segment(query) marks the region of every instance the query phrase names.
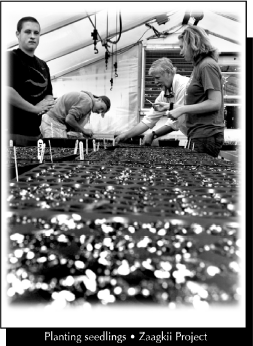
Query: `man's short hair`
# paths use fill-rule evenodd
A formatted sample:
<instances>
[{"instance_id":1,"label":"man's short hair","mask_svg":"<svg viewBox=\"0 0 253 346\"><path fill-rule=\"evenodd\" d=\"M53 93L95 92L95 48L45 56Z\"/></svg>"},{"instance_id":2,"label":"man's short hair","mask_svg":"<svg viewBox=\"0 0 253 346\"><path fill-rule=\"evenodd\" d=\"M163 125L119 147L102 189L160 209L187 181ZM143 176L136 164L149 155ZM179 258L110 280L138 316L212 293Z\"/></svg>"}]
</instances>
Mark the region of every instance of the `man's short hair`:
<instances>
[{"instance_id":1,"label":"man's short hair","mask_svg":"<svg viewBox=\"0 0 253 346\"><path fill-rule=\"evenodd\" d=\"M26 17L24 17L19 20L17 24L17 31L20 32L21 32L23 25L26 22L33 22L38 24L40 28L40 25L36 18L28 16Z\"/></svg>"}]
</instances>

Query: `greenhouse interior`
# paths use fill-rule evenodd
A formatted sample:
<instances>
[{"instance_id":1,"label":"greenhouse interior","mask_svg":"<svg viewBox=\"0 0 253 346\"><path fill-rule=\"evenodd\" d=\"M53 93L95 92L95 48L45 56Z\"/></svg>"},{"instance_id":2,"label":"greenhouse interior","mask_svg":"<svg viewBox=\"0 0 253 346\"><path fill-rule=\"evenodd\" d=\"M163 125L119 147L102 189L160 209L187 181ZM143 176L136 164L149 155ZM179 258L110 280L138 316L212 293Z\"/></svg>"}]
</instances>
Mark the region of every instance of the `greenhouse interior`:
<instances>
[{"instance_id":1,"label":"greenhouse interior","mask_svg":"<svg viewBox=\"0 0 253 346\"><path fill-rule=\"evenodd\" d=\"M11 327L50 326L54 327L139 326L240 326L244 324L244 191L244 156L245 104L244 100L245 20L245 2L228 3L119 2L2 2L2 72L6 73L2 96L5 118L2 116L2 210L2 262L5 268L2 284L3 324Z\"/></svg>"}]
</instances>

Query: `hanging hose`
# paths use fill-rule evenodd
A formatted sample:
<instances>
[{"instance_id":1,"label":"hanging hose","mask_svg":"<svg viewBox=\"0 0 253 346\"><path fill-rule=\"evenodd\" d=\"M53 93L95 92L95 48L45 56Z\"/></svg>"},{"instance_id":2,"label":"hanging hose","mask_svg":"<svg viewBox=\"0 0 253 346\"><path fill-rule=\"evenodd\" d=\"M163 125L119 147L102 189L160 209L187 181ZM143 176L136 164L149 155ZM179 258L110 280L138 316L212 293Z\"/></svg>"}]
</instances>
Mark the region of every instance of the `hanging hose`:
<instances>
[{"instance_id":1,"label":"hanging hose","mask_svg":"<svg viewBox=\"0 0 253 346\"><path fill-rule=\"evenodd\" d=\"M108 10L107 12L107 26L106 33L106 37L108 37Z\"/></svg>"},{"instance_id":2,"label":"hanging hose","mask_svg":"<svg viewBox=\"0 0 253 346\"><path fill-rule=\"evenodd\" d=\"M98 54L98 50L96 46L97 42L97 37L96 40L94 44L95 55L96 54ZM95 15L95 28L97 34L96 23L96 13Z\"/></svg>"},{"instance_id":3,"label":"hanging hose","mask_svg":"<svg viewBox=\"0 0 253 346\"><path fill-rule=\"evenodd\" d=\"M112 78L113 74L113 45L112 48L112 58L111 73L111 79L110 80L111 86L110 90L112 90L113 86L113 76Z\"/></svg>"},{"instance_id":4,"label":"hanging hose","mask_svg":"<svg viewBox=\"0 0 253 346\"><path fill-rule=\"evenodd\" d=\"M116 46L115 57L115 61L114 65L115 71L115 77L118 77L117 70L117 43L116 41ZM116 15L116 33L117 31L117 13Z\"/></svg>"},{"instance_id":5,"label":"hanging hose","mask_svg":"<svg viewBox=\"0 0 253 346\"><path fill-rule=\"evenodd\" d=\"M114 64L115 72L115 77L118 77L117 70L117 60Z\"/></svg>"},{"instance_id":6,"label":"hanging hose","mask_svg":"<svg viewBox=\"0 0 253 346\"><path fill-rule=\"evenodd\" d=\"M117 44L119 41L121 37L122 31L122 21L121 12L119 12L119 16L120 28L119 36L117 40L115 41L113 41L109 39L107 39L107 41L113 44ZM107 38L108 36L108 31L107 33ZM116 32L117 34L117 29Z\"/></svg>"},{"instance_id":7,"label":"hanging hose","mask_svg":"<svg viewBox=\"0 0 253 346\"><path fill-rule=\"evenodd\" d=\"M94 30L91 34L92 38L93 36L94 44L94 48L95 54L98 54L99 51L98 50L96 47L96 46L98 39L98 32L96 28L96 13L95 15L95 23Z\"/></svg>"},{"instance_id":8,"label":"hanging hose","mask_svg":"<svg viewBox=\"0 0 253 346\"><path fill-rule=\"evenodd\" d=\"M110 56L109 52L110 51L106 50L105 54L105 58L106 70L107 68L108 60Z\"/></svg>"},{"instance_id":9,"label":"hanging hose","mask_svg":"<svg viewBox=\"0 0 253 346\"><path fill-rule=\"evenodd\" d=\"M104 46L106 50L105 54L105 58L106 70L107 68L108 60L110 56L110 53L108 49L109 45L107 43L107 39L105 41L105 42ZM107 17L106 32L106 38L109 36L108 35L108 11L107 13Z\"/></svg>"},{"instance_id":10,"label":"hanging hose","mask_svg":"<svg viewBox=\"0 0 253 346\"><path fill-rule=\"evenodd\" d=\"M116 53L117 51L117 44L119 41L121 36L122 30L122 22L121 13L119 13L120 27L120 31L118 39L115 41L108 39L108 12L107 12L106 31L106 37L105 44L102 45L106 48L105 58L106 70L107 68L108 60L110 56L110 52L108 48L109 47L108 42L109 42L116 45ZM115 69L115 77L118 77L117 70L117 58L115 58L116 60L114 66L113 63L113 58L112 61L112 71L113 69L113 65ZM117 25L117 12L116 14L116 35L118 30ZM111 89L112 91L113 79L111 75L111 81L110 79L111 85ZM112 47L112 51L111 55L113 56L113 45Z\"/></svg>"},{"instance_id":11,"label":"hanging hose","mask_svg":"<svg viewBox=\"0 0 253 346\"><path fill-rule=\"evenodd\" d=\"M111 86L110 90L112 90L113 86L113 78L110 79Z\"/></svg>"}]
</instances>

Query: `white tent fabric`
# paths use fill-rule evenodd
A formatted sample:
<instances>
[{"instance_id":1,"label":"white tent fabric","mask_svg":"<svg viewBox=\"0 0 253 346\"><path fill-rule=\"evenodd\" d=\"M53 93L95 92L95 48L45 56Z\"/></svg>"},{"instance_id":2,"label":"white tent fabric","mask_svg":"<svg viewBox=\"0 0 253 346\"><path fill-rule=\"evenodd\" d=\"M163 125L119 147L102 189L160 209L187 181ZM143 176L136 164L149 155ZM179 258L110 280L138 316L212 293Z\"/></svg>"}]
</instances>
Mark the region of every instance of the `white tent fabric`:
<instances>
[{"instance_id":1,"label":"white tent fabric","mask_svg":"<svg viewBox=\"0 0 253 346\"><path fill-rule=\"evenodd\" d=\"M119 55L118 60L118 75L117 79L111 72L111 62L108 63L108 68L106 71L104 59L90 65L83 67L53 81L54 96L59 96L69 91L84 90L94 92L97 96L106 95L111 99L111 108L104 118L97 114L93 113L90 118L90 123L84 126L91 129L95 133L115 134L125 130L137 124L137 119L136 115L138 112L137 104L138 84L137 80L138 76L138 47L134 47L123 55ZM115 80L112 89L110 82L111 76Z\"/></svg>"},{"instance_id":2,"label":"white tent fabric","mask_svg":"<svg viewBox=\"0 0 253 346\"><path fill-rule=\"evenodd\" d=\"M143 9L144 3L136 2L137 3L117 3L118 7L113 8L112 3L66 2L50 2L42 3L38 2L2 3L2 26L3 38L7 47L14 48L17 41L15 34L17 21L23 16L31 15L38 19L41 25L42 33L41 40L36 52L39 57L48 62L53 77L79 65L89 63L94 59L104 55L105 50L99 41L97 45L99 56L94 55L93 41L91 35L95 21L94 13L96 13L96 24L99 36L104 40L108 36L115 39L116 27L116 15L120 10L122 17L122 36L117 47L119 49L134 43L142 37L142 41L153 36L154 32L146 27L144 23L151 23L158 32L173 32L172 28L181 25L186 11L194 14L194 4L188 3L186 7L173 2L169 4L161 2L145 2L145 10ZM212 32L212 42L220 49L227 51L240 51L245 28L244 27L245 16L243 3L236 6L230 3L229 8L224 9L224 3L216 3L210 8L206 8L206 3L200 3L197 11L203 11L204 16L198 25ZM167 14L168 22L162 25L158 25L155 18L162 14ZM159 39L162 43L166 43L170 36L166 40ZM119 32L119 19L117 25L117 32ZM232 41L240 43L235 45ZM130 4L135 8L130 8Z\"/></svg>"}]
</instances>

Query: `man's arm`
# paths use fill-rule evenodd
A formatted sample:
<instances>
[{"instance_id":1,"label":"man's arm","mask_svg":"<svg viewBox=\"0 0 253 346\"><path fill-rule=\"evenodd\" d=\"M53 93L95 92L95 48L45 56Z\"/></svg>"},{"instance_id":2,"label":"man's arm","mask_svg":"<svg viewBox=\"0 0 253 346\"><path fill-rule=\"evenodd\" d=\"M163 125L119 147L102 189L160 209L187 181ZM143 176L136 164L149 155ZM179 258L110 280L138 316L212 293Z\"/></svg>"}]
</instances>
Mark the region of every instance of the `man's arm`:
<instances>
[{"instance_id":1,"label":"man's arm","mask_svg":"<svg viewBox=\"0 0 253 346\"><path fill-rule=\"evenodd\" d=\"M86 114L88 115L86 117L82 117L81 119L77 121L80 127L81 126L83 128L89 120L90 114Z\"/></svg>"},{"instance_id":2,"label":"man's arm","mask_svg":"<svg viewBox=\"0 0 253 346\"><path fill-rule=\"evenodd\" d=\"M71 128L77 132L83 133L85 137L89 137L88 138L92 137L93 133L91 130L87 129L85 129L79 125L75 118L72 114L68 114L66 117L65 121Z\"/></svg>"},{"instance_id":3,"label":"man's arm","mask_svg":"<svg viewBox=\"0 0 253 346\"><path fill-rule=\"evenodd\" d=\"M7 95L9 103L14 106L21 109L31 113L37 114L46 112L49 109L54 105L54 98L40 101L37 105L34 105L30 103L20 96L20 95L15 89L11 87L7 87Z\"/></svg>"},{"instance_id":4,"label":"man's arm","mask_svg":"<svg viewBox=\"0 0 253 346\"><path fill-rule=\"evenodd\" d=\"M139 135L146 131L146 130L150 128L145 124L141 122L140 122L133 128L119 135L115 138L115 142L116 144L120 142L120 141L124 141L128 139Z\"/></svg>"},{"instance_id":5,"label":"man's arm","mask_svg":"<svg viewBox=\"0 0 253 346\"><path fill-rule=\"evenodd\" d=\"M155 133L157 137L158 138L162 136L171 132L175 131L172 127L168 125L165 125L159 128L160 129L155 130ZM149 146L151 145L154 139L154 135L152 131L151 133L147 134L144 139L144 145Z\"/></svg>"},{"instance_id":6,"label":"man's arm","mask_svg":"<svg viewBox=\"0 0 253 346\"><path fill-rule=\"evenodd\" d=\"M49 100L54 100L54 99L53 95L46 95L44 98L44 99Z\"/></svg>"},{"instance_id":7,"label":"man's arm","mask_svg":"<svg viewBox=\"0 0 253 346\"><path fill-rule=\"evenodd\" d=\"M20 96L20 95L15 89L11 87L7 87L7 94L8 100L10 104L25 111L38 114L39 112L38 108L30 103Z\"/></svg>"},{"instance_id":8,"label":"man's arm","mask_svg":"<svg viewBox=\"0 0 253 346\"><path fill-rule=\"evenodd\" d=\"M174 130L171 126L165 125L161 127L155 131L155 132L158 138L159 137L160 137L164 135L174 131Z\"/></svg>"},{"instance_id":9,"label":"man's arm","mask_svg":"<svg viewBox=\"0 0 253 346\"><path fill-rule=\"evenodd\" d=\"M138 125L124 133L123 133L116 137L115 142L116 144L120 142L141 134L149 129L154 127L155 125L165 113L166 112L162 112L158 111L152 107L149 111L149 113L145 115L141 122ZM164 100L164 92L161 92L156 99L155 102L159 102L163 100Z\"/></svg>"}]
</instances>

